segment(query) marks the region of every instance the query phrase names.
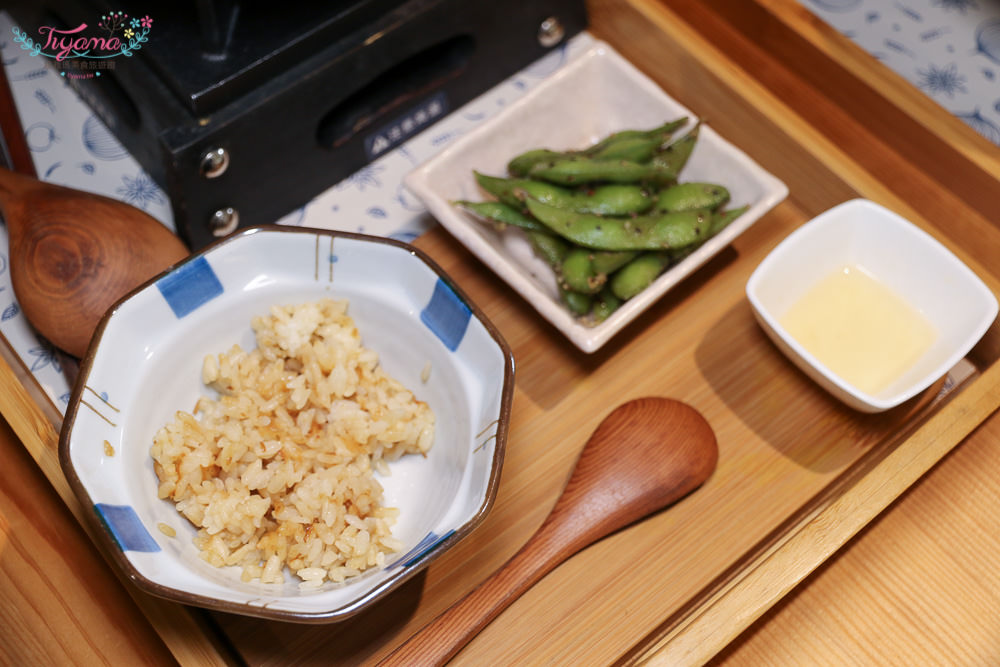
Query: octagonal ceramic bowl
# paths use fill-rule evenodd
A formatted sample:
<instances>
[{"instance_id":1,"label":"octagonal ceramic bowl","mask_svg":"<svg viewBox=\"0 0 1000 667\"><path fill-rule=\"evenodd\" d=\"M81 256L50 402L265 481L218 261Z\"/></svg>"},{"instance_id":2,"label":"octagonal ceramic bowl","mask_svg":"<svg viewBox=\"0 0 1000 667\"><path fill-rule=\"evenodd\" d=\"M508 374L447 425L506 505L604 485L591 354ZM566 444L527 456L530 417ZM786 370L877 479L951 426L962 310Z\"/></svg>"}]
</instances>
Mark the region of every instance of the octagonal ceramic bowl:
<instances>
[{"instance_id":1,"label":"octagonal ceramic bowl","mask_svg":"<svg viewBox=\"0 0 1000 667\"><path fill-rule=\"evenodd\" d=\"M395 589L479 525L493 504L502 463L512 398L514 365L510 350L498 331L429 257L408 245L392 240L347 233L287 227L258 227L234 235L189 258L124 298L105 315L84 361L66 415L60 442L61 465L111 554L132 581L147 592L184 603L240 614L304 622L326 622L348 617ZM155 434L179 410L191 411L198 397L215 394L201 382L202 359L240 344L246 351L256 346L250 318L267 313L272 305L310 302L326 297L346 300L365 347L377 351L382 367L433 409L436 419L435 442L426 457L411 454L389 464L391 475L378 477L385 490L385 504L400 510L392 533L403 545L384 564L340 583L327 581L315 589L303 588L287 570L283 585L241 581L238 567L216 568L200 558L193 541L197 529L176 510L172 501L159 499L150 448Z\"/></svg>"}]
</instances>

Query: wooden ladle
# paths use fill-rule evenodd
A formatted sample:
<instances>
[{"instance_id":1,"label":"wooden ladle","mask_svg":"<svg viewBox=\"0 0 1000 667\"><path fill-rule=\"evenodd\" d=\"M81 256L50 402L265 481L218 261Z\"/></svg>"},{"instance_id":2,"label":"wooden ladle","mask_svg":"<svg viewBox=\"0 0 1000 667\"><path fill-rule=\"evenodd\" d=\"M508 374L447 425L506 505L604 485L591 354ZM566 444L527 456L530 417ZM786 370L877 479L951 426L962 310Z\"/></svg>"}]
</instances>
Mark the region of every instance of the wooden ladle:
<instances>
[{"instance_id":1,"label":"wooden ladle","mask_svg":"<svg viewBox=\"0 0 1000 667\"><path fill-rule=\"evenodd\" d=\"M189 254L181 240L162 224L141 210L110 198L43 182L0 167L0 208L6 221L9 238L11 279L16 297L25 316L38 332L56 346L77 357L82 357L102 316L122 296Z\"/></svg>"},{"instance_id":2,"label":"wooden ladle","mask_svg":"<svg viewBox=\"0 0 1000 667\"><path fill-rule=\"evenodd\" d=\"M443 665L516 599L560 563L592 543L636 521L671 504L701 485L715 469L718 453L714 432L702 416L693 408L676 400L654 397L635 399L616 408L602 421L586 445L563 492L545 521L531 539L499 570L386 657L379 665Z\"/></svg>"}]
</instances>

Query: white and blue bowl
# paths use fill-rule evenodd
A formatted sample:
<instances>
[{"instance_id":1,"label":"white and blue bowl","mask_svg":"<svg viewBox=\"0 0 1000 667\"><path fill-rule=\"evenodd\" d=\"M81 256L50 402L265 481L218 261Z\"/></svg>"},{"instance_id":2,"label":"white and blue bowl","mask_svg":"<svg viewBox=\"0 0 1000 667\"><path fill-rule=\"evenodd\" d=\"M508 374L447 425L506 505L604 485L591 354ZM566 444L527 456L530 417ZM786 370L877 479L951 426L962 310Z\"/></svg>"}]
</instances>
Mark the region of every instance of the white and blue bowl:
<instances>
[{"instance_id":1,"label":"white and blue bowl","mask_svg":"<svg viewBox=\"0 0 1000 667\"><path fill-rule=\"evenodd\" d=\"M514 364L510 349L494 326L428 256L411 246L389 239L315 229L268 226L249 229L223 240L158 276L117 303L102 320L82 365L66 415L60 441L60 458L64 473L97 527L98 536L130 579L143 590L160 597L225 612L301 622L328 622L348 617L392 591L472 531L492 508L500 475L512 403ZM180 410L191 411L198 396L211 394L200 382L202 359L239 343L245 350L255 347L250 321L254 315L267 314L271 305L314 301L324 297L345 298L365 346L376 351L385 370L429 404L436 416L436 440L427 457L405 457L391 464L392 475L378 478L385 488L385 504L401 509L392 533L406 545L382 567L339 584L329 581L314 590L301 590L292 575L282 584L242 583L239 568L216 568L201 560L192 541L196 531L168 500L159 500L150 449L154 434ZM158 528L162 523L176 530L171 538Z\"/></svg>"}]
</instances>

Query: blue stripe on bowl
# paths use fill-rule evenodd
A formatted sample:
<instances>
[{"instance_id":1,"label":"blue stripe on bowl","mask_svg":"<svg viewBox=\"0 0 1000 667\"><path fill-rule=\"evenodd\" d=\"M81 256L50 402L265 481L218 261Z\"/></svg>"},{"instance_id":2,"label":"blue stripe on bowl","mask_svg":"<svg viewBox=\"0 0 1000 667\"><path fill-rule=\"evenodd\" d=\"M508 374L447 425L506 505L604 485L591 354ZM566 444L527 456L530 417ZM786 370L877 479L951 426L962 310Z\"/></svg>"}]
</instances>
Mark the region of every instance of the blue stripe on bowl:
<instances>
[{"instance_id":1,"label":"blue stripe on bowl","mask_svg":"<svg viewBox=\"0 0 1000 667\"><path fill-rule=\"evenodd\" d=\"M446 534L439 536L432 532L427 534L418 544L399 560L392 564L388 569L393 569L397 567L409 567L418 562L427 554L431 551L440 543L454 534L455 530L449 530Z\"/></svg>"},{"instance_id":2,"label":"blue stripe on bowl","mask_svg":"<svg viewBox=\"0 0 1000 667\"><path fill-rule=\"evenodd\" d=\"M160 547L147 530L132 507L128 505L116 505L97 503L95 508L104 525L109 531L122 551L159 552Z\"/></svg>"},{"instance_id":3,"label":"blue stripe on bowl","mask_svg":"<svg viewBox=\"0 0 1000 667\"><path fill-rule=\"evenodd\" d=\"M204 257L197 257L186 263L157 281L157 287L177 317L182 318L210 300L222 294L224 290L222 285L209 263Z\"/></svg>"},{"instance_id":4,"label":"blue stripe on bowl","mask_svg":"<svg viewBox=\"0 0 1000 667\"><path fill-rule=\"evenodd\" d=\"M421 312L420 319L444 344L450 351L456 351L464 336L471 316L471 310L445 282L439 278L436 283L429 303Z\"/></svg>"}]
</instances>

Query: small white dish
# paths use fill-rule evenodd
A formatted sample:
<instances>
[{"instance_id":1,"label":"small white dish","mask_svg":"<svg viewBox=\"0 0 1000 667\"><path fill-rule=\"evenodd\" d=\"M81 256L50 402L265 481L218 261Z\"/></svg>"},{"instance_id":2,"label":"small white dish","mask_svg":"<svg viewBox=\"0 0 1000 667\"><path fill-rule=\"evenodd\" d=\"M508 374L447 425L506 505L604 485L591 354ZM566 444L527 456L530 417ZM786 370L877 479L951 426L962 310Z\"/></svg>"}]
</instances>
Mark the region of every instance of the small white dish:
<instances>
[{"instance_id":1,"label":"small white dish","mask_svg":"<svg viewBox=\"0 0 1000 667\"><path fill-rule=\"evenodd\" d=\"M888 410L919 394L945 375L981 339L998 314L998 300L982 280L936 239L899 215L869 200L855 199L834 207L798 228L778 244L756 269L746 284L746 293L758 322L780 350L821 387L856 410L872 413ZM929 348L896 379L875 394L866 393L832 371L789 334L780 322L789 309L815 285L844 266L857 266L896 295L929 322L938 334Z\"/></svg>"},{"instance_id":2,"label":"small white dish","mask_svg":"<svg viewBox=\"0 0 1000 667\"><path fill-rule=\"evenodd\" d=\"M115 305L103 319L82 365L66 415L60 441L60 464L110 555L137 586L150 593L180 602L233 613L300 622L327 622L350 616L389 593L459 541L484 519L495 498L506 442L513 391L513 357L501 335L434 262L416 248L389 239L307 228L271 226L252 228L222 240L147 283ZM431 406L436 418L435 442L426 457L408 455L390 464L391 476L378 478L385 488L385 505L401 510L392 532L405 546L385 563L339 585L329 581L314 589L299 589L297 578L286 571L284 584L242 583L238 567L216 568L201 560L192 539L196 531L169 500L157 499L158 482L150 452L154 434L180 410L191 411L198 397L215 395L201 383L201 361L238 343L245 351L256 347L250 317L267 314L271 306L316 301L324 298L349 299L348 309L366 348L376 351L383 369ZM177 533L170 537L158 528L163 524Z\"/></svg>"},{"instance_id":3,"label":"small white dish","mask_svg":"<svg viewBox=\"0 0 1000 667\"><path fill-rule=\"evenodd\" d=\"M405 184L423 201L432 215L453 235L584 352L593 353L673 287L724 248L787 195L787 187L707 125L702 125L696 147L679 180L716 182L731 190L730 208L749 204L747 212L671 269L600 324L590 327L573 316L560 302L554 273L532 250L519 230L509 229L501 233L453 206L452 200L488 200L475 181L473 170L495 176L505 176L507 161L524 150L542 147L558 150L579 149L617 130L650 128L686 115L690 124L678 133L679 137L696 123L698 117L671 97L604 42L599 41L499 115L455 141L452 145L406 176Z\"/></svg>"}]
</instances>

